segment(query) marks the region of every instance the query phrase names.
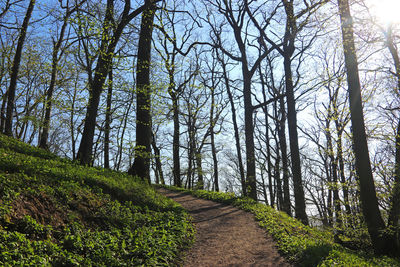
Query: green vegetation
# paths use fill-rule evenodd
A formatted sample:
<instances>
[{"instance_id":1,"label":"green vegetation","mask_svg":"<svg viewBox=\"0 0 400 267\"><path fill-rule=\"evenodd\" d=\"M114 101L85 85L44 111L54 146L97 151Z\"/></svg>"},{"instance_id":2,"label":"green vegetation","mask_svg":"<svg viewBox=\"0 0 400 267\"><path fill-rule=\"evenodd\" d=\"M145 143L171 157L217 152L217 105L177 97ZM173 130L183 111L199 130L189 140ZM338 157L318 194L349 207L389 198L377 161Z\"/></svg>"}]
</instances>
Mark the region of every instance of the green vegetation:
<instances>
[{"instance_id":1,"label":"green vegetation","mask_svg":"<svg viewBox=\"0 0 400 267\"><path fill-rule=\"evenodd\" d=\"M400 262L398 260L386 257L375 257L370 253L364 252L360 250L355 251L345 248L338 244L334 243L334 237L331 231L325 230L320 230L306 226L297 220L290 217L285 213L279 212L272 208L248 198L237 197L231 193L212 192L201 190L187 190L180 188L167 186L167 189L184 192L188 193L197 197L233 205L239 208L247 211L253 213L260 226L266 230L273 237L277 244L279 250L289 261L294 263L299 266L400 266Z\"/></svg>"},{"instance_id":2,"label":"green vegetation","mask_svg":"<svg viewBox=\"0 0 400 267\"><path fill-rule=\"evenodd\" d=\"M176 263L180 251L193 241L193 229L186 212L176 203L156 193L152 187L131 176L103 169L83 167L65 159L61 159L47 151L35 148L0 134L0 266L7 266L142 266L170 266Z\"/></svg>"}]
</instances>

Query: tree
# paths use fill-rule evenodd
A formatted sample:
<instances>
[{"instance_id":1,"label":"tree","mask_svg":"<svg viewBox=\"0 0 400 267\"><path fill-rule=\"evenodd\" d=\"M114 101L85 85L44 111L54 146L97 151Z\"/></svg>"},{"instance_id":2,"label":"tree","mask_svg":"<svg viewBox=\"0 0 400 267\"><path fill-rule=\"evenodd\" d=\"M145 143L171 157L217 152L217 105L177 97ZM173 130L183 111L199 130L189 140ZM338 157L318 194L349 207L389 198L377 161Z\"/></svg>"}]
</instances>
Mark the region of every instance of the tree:
<instances>
[{"instance_id":1,"label":"tree","mask_svg":"<svg viewBox=\"0 0 400 267\"><path fill-rule=\"evenodd\" d=\"M136 76L137 85L136 86L137 103L136 112L136 140L134 162L128 171L129 174L138 176L142 179L150 183L150 167L151 145L151 134L152 130L151 121L151 89L150 78L151 56L151 52L153 25L154 17L156 9L155 1L151 0L146 0L145 3L147 7L142 16L141 25L139 36L138 54Z\"/></svg>"},{"instance_id":2,"label":"tree","mask_svg":"<svg viewBox=\"0 0 400 267\"><path fill-rule=\"evenodd\" d=\"M14 102L16 91L17 82L18 74L19 69L21 60L22 52L29 23L36 1L37 0L30 0L19 34L17 46L14 58L10 76L10 82L9 87L7 91L7 104L4 134L12 137L13 112L15 103Z\"/></svg>"},{"instance_id":3,"label":"tree","mask_svg":"<svg viewBox=\"0 0 400 267\"><path fill-rule=\"evenodd\" d=\"M162 58L168 78L168 86L167 90L172 102L173 130L173 150L172 154L173 158L173 181L174 186L182 187L180 155L180 124L179 120L180 116L180 106L179 102L184 89L196 73L196 71L192 72L181 81L177 81L176 75L179 70L179 54L183 55L183 59L185 58L191 49L191 45L188 45L195 25L195 23L186 22L184 18L179 19L178 15L177 5L184 4L173 0L173 5L172 10L169 10L165 7L158 18L159 24L155 25L160 33L159 37L162 50L155 46L155 49ZM184 23L183 27L180 31L179 37L178 34L177 27L182 23ZM185 46L189 46L188 51L183 51Z\"/></svg>"},{"instance_id":4,"label":"tree","mask_svg":"<svg viewBox=\"0 0 400 267\"><path fill-rule=\"evenodd\" d=\"M224 0L222 1L216 1L215 3L208 1L207 3L215 7L219 13L223 15L227 21L232 31L239 52L236 56L224 48L222 40L222 26L214 25L209 21L208 22L212 28L213 38L215 38L213 46L219 49L227 56L233 60L239 62L241 66L241 71L243 82L244 123L245 123L246 168L246 194L253 199L257 200L256 164L255 156L254 135L253 113L252 94L252 79L260 63L268 55L269 51L267 48L262 54L257 57L251 65L251 62L248 48L255 46L247 39L251 36L248 31L248 27L244 21L246 16L246 6L247 0L234 6L231 1Z\"/></svg>"},{"instance_id":5,"label":"tree","mask_svg":"<svg viewBox=\"0 0 400 267\"><path fill-rule=\"evenodd\" d=\"M385 224L382 218L379 208L370 161L367 140L365 132L365 128L361 92L361 87L359 78L358 63L354 41L353 23L348 0L338 0L339 12L341 21L342 35L342 42L345 59L350 107L350 114L352 125L352 132L353 148L355 156L355 162L356 172L360 188L360 196L363 214L374 249L377 254L390 254L397 255L399 248L392 245L395 244L393 236L385 232Z\"/></svg>"},{"instance_id":6,"label":"tree","mask_svg":"<svg viewBox=\"0 0 400 267\"><path fill-rule=\"evenodd\" d=\"M42 132L39 139L39 147L46 149L48 148L48 139L50 128L50 120L52 105L52 99L56 84L57 80L57 76L59 69L59 62L61 58L65 52L66 47L62 48L62 45L64 41L64 37L71 15L87 0L84 0L76 4L73 8L68 6L68 1L66 7L60 7L65 9L65 13L62 19L62 25L56 41L53 36L53 47L51 67L51 76L49 86L46 93L45 108L45 116L42 129Z\"/></svg>"},{"instance_id":7,"label":"tree","mask_svg":"<svg viewBox=\"0 0 400 267\"><path fill-rule=\"evenodd\" d=\"M111 108L112 103L113 83L113 75L112 66L111 68L108 75L108 87L107 98L106 115L105 119L104 140L104 168L110 168L109 160L109 147L110 139L111 123L112 119L111 117L112 113Z\"/></svg>"},{"instance_id":8,"label":"tree","mask_svg":"<svg viewBox=\"0 0 400 267\"><path fill-rule=\"evenodd\" d=\"M154 1L146 1L145 4L131 12L131 0L125 0L123 10L118 21L118 24L115 23L114 16L114 0L107 0L107 5L101 35L102 36L99 53L96 66L94 72L94 76L89 84L89 101L87 107L87 111L84 124L84 128L78 152L77 157L81 164L86 165L90 164L92 159L91 159L96 122L96 120L100 98L107 75L111 66L114 53L116 47L125 27L138 15L150 5Z\"/></svg>"},{"instance_id":9,"label":"tree","mask_svg":"<svg viewBox=\"0 0 400 267\"><path fill-rule=\"evenodd\" d=\"M230 105L231 109L232 120L234 131L235 144L237 156L238 164L237 162L240 177L242 192L245 197L247 195L246 186L245 173L243 165L242 154L239 134L239 130L237 120L236 110L230 82L229 75L227 68L227 64L224 60L223 56L219 54L218 50L216 50L216 56L221 66L222 70L222 74Z\"/></svg>"},{"instance_id":10,"label":"tree","mask_svg":"<svg viewBox=\"0 0 400 267\"><path fill-rule=\"evenodd\" d=\"M393 229L397 234L396 245L400 250L400 232L399 228L400 206L400 120L398 120L396 133L395 140L395 158L394 175L394 179L393 192L391 192L391 203L389 213L388 223L388 227ZM399 95L400 87L400 61L399 57L398 50L394 41L393 30L392 25L389 25L388 29L384 32L386 39L385 43L392 57L395 70L394 75L397 80L397 86L395 91L397 92L397 96Z\"/></svg>"}]
</instances>

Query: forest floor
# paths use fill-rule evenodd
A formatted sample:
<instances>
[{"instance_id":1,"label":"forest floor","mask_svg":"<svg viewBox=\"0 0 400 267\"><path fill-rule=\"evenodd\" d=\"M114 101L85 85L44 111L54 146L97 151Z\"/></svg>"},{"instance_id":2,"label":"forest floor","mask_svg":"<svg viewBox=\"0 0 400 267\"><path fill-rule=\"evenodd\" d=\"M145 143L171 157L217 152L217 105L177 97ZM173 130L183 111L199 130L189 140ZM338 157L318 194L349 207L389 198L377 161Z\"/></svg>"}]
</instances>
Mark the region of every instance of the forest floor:
<instances>
[{"instance_id":1,"label":"forest floor","mask_svg":"<svg viewBox=\"0 0 400 267\"><path fill-rule=\"evenodd\" d=\"M232 206L198 198L192 196L181 192L173 192L159 187L159 192L181 204L192 216L196 231L195 242L186 254L183 264L185 266L275 266L291 266L278 252L273 240L264 230L259 227L252 214L236 208Z\"/></svg>"}]
</instances>

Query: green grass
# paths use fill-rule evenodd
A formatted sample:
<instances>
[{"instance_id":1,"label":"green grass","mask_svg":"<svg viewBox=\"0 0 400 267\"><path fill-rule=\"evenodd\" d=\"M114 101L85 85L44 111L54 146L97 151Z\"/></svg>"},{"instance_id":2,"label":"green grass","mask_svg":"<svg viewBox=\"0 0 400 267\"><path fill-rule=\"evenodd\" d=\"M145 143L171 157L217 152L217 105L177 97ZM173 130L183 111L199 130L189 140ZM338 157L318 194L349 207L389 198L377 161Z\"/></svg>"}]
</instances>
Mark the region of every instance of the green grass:
<instances>
[{"instance_id":1,"label":"green grass","mask_svg":"<svg viewBox=\"0 0 400 267\"><path fill-rule=\"evenodd\" d=\"M179 253L193 241L193 229L188 215L184 209L174 202L156 193L152 187L136 178L125 174L103 169L84 167L45 151L25 144L14 139L0 135L0 266L170 266L178 263Z\"/></svg>"},{"instance_id":2,"label":"green grass","mask_svg":"<svg viewBox=\"0 0 400 267\"><path fill-rule=\"evenodd\" d=\"M212 192L201 190L186 190L181 188L165 186L168 189L184 192L202 198L233 205L239 208L250 212L254 215L260 226L266 230L274 239L281 254L297 266L400 266L400 262L396 259L385 257L376 257L365 252L349 250L333 242L333 232L326 230L324 231L310 227L304 225L297 220L290 217L285 213L276 211L275 209L247 198L238 197L231 193Z\"/></svg>"}]
</instances>

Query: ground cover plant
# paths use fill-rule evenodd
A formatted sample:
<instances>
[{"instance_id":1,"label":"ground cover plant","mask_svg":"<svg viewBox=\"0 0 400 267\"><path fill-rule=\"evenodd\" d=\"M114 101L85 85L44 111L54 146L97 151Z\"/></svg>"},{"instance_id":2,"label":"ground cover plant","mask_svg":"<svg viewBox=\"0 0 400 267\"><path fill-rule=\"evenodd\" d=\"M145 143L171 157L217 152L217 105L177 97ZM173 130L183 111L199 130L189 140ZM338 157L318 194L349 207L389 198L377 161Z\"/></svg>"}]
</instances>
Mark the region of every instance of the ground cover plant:
<instances>
[{"instance_id":1,"label":"ground cover plant","mask_svg":"<svg viewBox=\"0 0 400 267\"><path fill-rule=\"evenodd\" d=\"M187 213L176 203L156 193L152 187L131 176L125 174L99 168L91 168L78 165L66 159L62 159L44 150L38 149L11 138L0 135L0 266L164 266L176 265L180 251L193 241L193 229Z\"/></svg>"},{"instance_id":2,"label":"ground cover plant","mask_svg":"<svg viewBox=\"0 0 400 267\"><path fill-rule=\"evenodd\" d=\"M213 192L202 190L188 190L172 186L161 186L171 190L185 192L197 197L232 205L252 213L255 217L261 227L265 229L274 239L281 254L297 266L400 266L400 260L387 257L375 257L369 250L364 251L359 249L352 250L334 242L334 233L330 230L322 230L306 226L297 220L264 204L258 203L251 199L239 197L232 193Z\"/></svg>"}]
</instances>

